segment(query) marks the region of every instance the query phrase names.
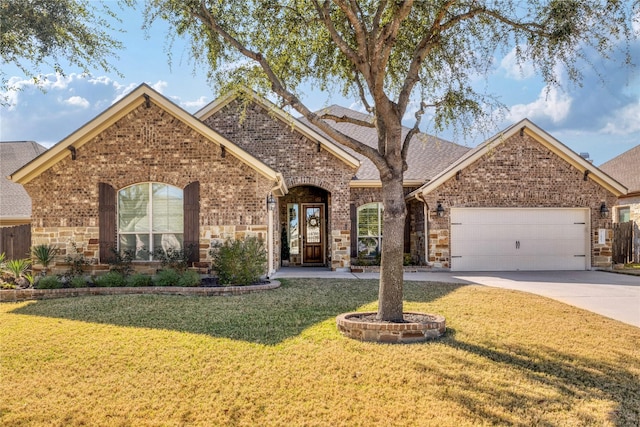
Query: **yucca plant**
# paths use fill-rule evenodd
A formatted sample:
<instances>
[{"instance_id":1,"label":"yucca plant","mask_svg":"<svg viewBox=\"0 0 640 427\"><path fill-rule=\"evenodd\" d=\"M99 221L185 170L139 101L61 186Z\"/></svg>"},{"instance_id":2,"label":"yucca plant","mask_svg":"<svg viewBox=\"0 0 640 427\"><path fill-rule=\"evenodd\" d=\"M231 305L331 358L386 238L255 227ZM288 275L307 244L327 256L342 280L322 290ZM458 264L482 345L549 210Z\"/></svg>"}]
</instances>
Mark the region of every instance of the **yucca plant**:
<instances>
[{"instance_id":1,"label":"yucca plant","mask_svg":"<svg viewBox=\"0 0 640 427\"><path fill-rule=\"evenodd\" d=\"M38 263L43 266L43 275L45 275L49 265L52 262L59 251L58 247L54 245L40 244L41 245L34 246L31 250L32 255L37 259Z\"/></svg>"},{"instance_id":2,"label":"yucca plant","mask_svg":"<svg viewBox=\"0 0 640 427\"><path fill-rule=\"evenodd\" d=\"M21 287L25 287L29 286L30 282L26 277L27 274L31 265L31 260L27 258L23 259L8 260L5 264L5 270L9 275L13 277L15 284Z\"/></svg>"}]
</instances>

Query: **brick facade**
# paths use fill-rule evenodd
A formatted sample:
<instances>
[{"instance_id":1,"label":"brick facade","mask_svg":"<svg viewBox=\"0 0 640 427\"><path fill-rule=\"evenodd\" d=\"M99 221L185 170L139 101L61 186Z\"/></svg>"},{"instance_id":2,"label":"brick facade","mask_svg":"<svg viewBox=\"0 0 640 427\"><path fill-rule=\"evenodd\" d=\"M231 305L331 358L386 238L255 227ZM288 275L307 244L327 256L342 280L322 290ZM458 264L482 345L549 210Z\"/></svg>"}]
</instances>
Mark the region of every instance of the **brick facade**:
<instances>
[{"instance_id":1,"label":"brick facade","mask_svg":"<svg viewBox=\"0 0 640 427\"><path fill-rule=\"evenodd\" d=\"M281 227L286 221L286 206L294 200L300 203L309 203L316 199L318 193L326 193L322 198L328 220L326 226L326 260L332 269L348 268L350 264L348 250L350 243L349 182L355 174L356 170L325 150L316 142L309 139L294 129L291 125L276 118L260 105L256 103L243 104L235 100L205 119L204 123L275 170L282 173L290 194L278 200L279 203L275 234L276 238L276 256L279 257ZM294 192L295 187L306 188L317 188L324 191ZM308 199L301 196L308 193Z\"/></svg>"},{"instance_id":2,"label":"brick facade","mask_svg":"<svg viewBox=\"0 0 640 427\"><path fill-rule=\"evenodd\" d=\"M69 251L70 242L74 241L87 258L98 261L98 182L106 182L118 190L130 185L143 182L160 182L181 188L194 181L200 181L200 259L208 259L208 249L213 241L227 237L237 237L250 234L266 237L267 219L266 198L274 184L249 166L228 153L223 156L220 147L166 111L152 103L149 109L141 105L77 149L76 160L65 157L24 186L33 201L32 220L32 244L53 243L62 249L60 259Z\"/></svg>"},{"instance_id":3,"label":"brick facade","mask_svg":"<svg viewBox=\"0 0 640 427\"><path fill-rule=\"evenodd\" d=\"M459 175L448 180L426 196L425 201L428 207L428 260L430 265L448 268L450 264L450 226L449 215L451 207L499 207L510 208L525 207L548 208L590 208L592 238L591 267L609 267L611 263L611 249L610 234L605 244L598 244L598 229L611 229L611 216L604 219L600 217L599 208L603 201L609 206L614 206L617 197L591 179L584 180L584 174L526 133L522 136L516 135L490 149L482 158L462 170ZM444 217L438 217L435 213L437 202L441 202L446 211Z\"/></svg>"}]
</instances>

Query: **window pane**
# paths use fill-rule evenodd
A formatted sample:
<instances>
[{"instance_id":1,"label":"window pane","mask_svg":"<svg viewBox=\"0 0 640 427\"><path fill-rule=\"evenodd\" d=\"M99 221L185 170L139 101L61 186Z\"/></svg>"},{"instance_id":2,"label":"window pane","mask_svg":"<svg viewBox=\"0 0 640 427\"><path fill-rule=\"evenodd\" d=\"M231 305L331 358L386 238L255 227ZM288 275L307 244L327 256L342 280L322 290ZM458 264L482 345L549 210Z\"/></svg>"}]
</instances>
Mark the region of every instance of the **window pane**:
<instances>
[{"instance_id":1,"label":"window pane","mask_svg":"<svg viewBox=\"0 0 640 427\"><path fill-rule=\"evenodd\" d=\"M164 233L160 234L153 234L154 247L156 251L162 249L167 255L171 251L178 251L182 249L183 245L183 235L176 233Z\"/></svg>"},{"instance_id":2,"label":"window pane","mask_svg":"<svg viewBox=\"0 0 640 427\"><path fill-rule=\"evenodd\" d=\"M363 206L358 209L358 236L380 236L380 220L378 203L372 203Z\"/></svg>"},{"instance_id":3,"label":"window pane","mask_svg":"<svg viewBox=\"0 0 640 427\"><path fill-rule=\"evenodd\" d=\"M153 208L152 216L153 220L153 231L168 231L183 232L183 193L181 189L164 184L154 183L153 188L152 204Z\"/></svg>"},{"instance_id":4,"label":"window pane","mask_svg":"<svg viewBox=\"0 0 640 427\"><path fill-rule=\"evenodd\" d=\"M119 246L121 252L128 250L135 251L135 260L149 260L150 255L149 236L146 232L145 234L120 234L119 239Z\"/></svg>"},{"instance_id":5,"label":"window pane","mask_svg":"<svg viewBox=\"0 0 640 427\"><path fill-rule=\"evenodd\" d=\"M119 191L118 196L118 227L120 232L149 231L149 184L145 183L131 186Z\"/></svg>"},{"instance_id":6,"label":"window pane","mask_svg":"<svg viewBox=\"0 0 640 427\"><path fill-rule=\"evenodd\" d=\"M368 237L363 238L358 238L358 255L366 257L374 257L380 253L380 240L376 238Z\"/></svg>"},{"instance_id":7,"label":"window pane","mask_svg":"<svg viewBox=\"0 0 640 427\"><path fill-rule=\"evenodd\" d=\"M305 238L307 243L321 243L320 226L320 208L314 207L312 208L306 208L306 229Z\"/></svg>"},{"instance_id":8,"label":"window pane","mask_svg":"<svg viewBox=\"0 0 640 427\"><path fill-rule=\"evenodd\" d=\"M299 255L299 208L298 204L287 204L288 214L288 218L289 228L288 233L289 239L290 255Z\"/></svg>"},{"instance_id":9,"label":"window pane","mask_svg":"<svg viewBox=\"0 0 640 427\"><path fill-rule=\"evenodd\" d=\"M630 221L630 207L625 207L623 208L619 208L618 211L618 223L622 223Z\"/></svg>"}]
</instances>

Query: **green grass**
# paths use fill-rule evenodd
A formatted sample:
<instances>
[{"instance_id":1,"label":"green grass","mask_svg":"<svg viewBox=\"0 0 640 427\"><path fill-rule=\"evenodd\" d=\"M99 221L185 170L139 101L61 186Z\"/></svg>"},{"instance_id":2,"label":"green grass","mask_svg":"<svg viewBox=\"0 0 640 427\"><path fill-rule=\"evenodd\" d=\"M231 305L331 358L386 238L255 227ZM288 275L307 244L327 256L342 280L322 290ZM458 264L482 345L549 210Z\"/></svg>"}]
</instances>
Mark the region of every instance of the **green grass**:
<instances>
[{"instance_id":1,"label":"green grass","mask_svg":"<svg viewBox=\"0 0 640 427\"><path fill-rule=\"evenodd\" d=\"M568 426L590 425L635 426L640 422L640 329L541 297L495 288L407 282L405 309L444 314L449 332L440 340L415 345L386 345L358 342L340 336L335 325L335 315L347 311L376 309L377 282L366 281L286 280L278 290L230 297L197 297L140 295L85 297L0 305L0 425L212 426L223 425L292 425L329 426L352 425L465 426L469 425Z\"/></svg>"}]
</instances>

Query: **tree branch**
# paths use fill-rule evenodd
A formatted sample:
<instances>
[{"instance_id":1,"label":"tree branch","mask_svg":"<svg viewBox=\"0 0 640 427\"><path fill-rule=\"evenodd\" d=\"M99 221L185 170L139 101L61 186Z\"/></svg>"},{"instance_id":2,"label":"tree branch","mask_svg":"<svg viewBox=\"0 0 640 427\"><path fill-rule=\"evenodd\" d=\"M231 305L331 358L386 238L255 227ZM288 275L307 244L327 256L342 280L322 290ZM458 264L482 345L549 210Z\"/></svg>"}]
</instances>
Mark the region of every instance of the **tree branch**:
<instances>
[{"instance_id":1,"label":"tree branch","mask_svg":"<svg viewBox=\"0 0 640 427\"><path fill-rule=\"evenodd\" d=\"M356 119L345 115L339 116L331 114L319 114L320 117L325 120L331 120L337 123L348 123L367 128L371 128L376 129L375 123L367 121Z\"/></svg>"}]
</instances>

